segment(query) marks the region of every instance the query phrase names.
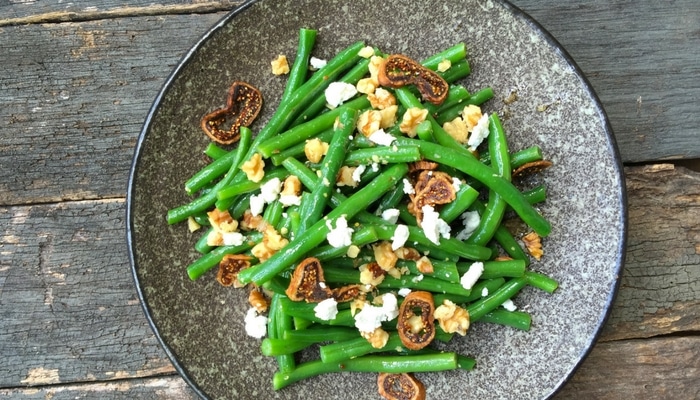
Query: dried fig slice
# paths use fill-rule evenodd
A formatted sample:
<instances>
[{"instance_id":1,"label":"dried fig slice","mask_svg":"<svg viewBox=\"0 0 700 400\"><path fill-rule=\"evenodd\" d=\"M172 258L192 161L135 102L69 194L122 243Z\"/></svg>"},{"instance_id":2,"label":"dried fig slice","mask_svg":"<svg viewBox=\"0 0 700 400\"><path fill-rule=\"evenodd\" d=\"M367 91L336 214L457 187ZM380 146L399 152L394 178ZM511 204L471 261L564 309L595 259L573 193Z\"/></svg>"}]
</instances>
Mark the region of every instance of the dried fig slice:
<instances>
[{"instance_id":1,"label":"dried fig slice","mask_svg":"<svg viewBox=\"0 0 700 400\"><path fill-rule=\"evenodd\" d=\"M285 292L289 298L294 301L319 302L332 297L332 291L325 283L323 270L320 261L316 258L310 257L301 261L297 266L294 271L289 285Z\"/></svg>"},{"instance_id":2,"label":"dried fig slice","mask_svg":"<svg viewBox=\"0 0 700 400\"><path fill-rule=\"evenodd\" d=\"M396 54L387 57L378 70L378 83L382 86L396 88L411 84L415 85L421 94L424 100L436 105L441 104L445 99L449 90L449 84L438 74L430 69L426 68L416 61L404 55Z\"/></svg>"},{"instance_id":3,"label":"dried fig slice","mask_svg":"<svg viewBox=\"0 0 700 400\"><path fill-rule=\"evenodd\" d=\"M435 309L432 293L425 291L413 291L406 296L399 309L397 328L398 333L403 345L410 350L419 350L431 343L435 336L435 327L433 315Z\"/></svg>"},{"instance_id":4,"label":"dried fig slice","mask_svg":"<svg viewBox=\"0 0 700 400\"><path fill-rule=\"evenodd\" d=\"M212 112L204 116L201 121L201 127L206 134L213 140L221 144L232 144L239 140L240 136L240 128L252 124L262 108L263 100L262 96L259 90L246 82L236 81L229 88L226 107ZM228 128L224 130L223 125L230 124Z\"/></svg>"},{"instance_id":5,"label":"dried fig slice","mask_svg":"<svg viewBox=\"0 0 700 400\"><path fill-rule=\"evenodd\" d=\"M239 288L244 286L238 282L237 276L240 271L250 266L250 257L245 255L238 255L228 254L223 257L219 264L219 267L216 278L219 283L223 286L233 286Z\"/></svg>"},{"instance_id":6,"label":"dried fig slice","mask_svg":"<svg viewBox=\"0 0 700 400\"><path fill-rule=\"evenodd\" d=\"M426 397L425 388L423 384L411 374L407 373L379 373L377 381L379 394L384 398L388 400L424 400Z\"/></svg>"},{"instance_id":7,"label":"dried fig slice","mask_svg":"<svg viewBox=\"0 0 700 400\"><path fill-rule=\"evenodd\" d=\"M554 164L550 161L544 160L538 160L540 161L535 161L523 164L512 172L512 178L521 177L530 174L534 174L539 172L552 166Z\"/></svg>"},{"instance_id":8,"label":"dried fig slice","mask_svg":"<svg viewBox=\"0 0 700 400\"><path fill-rule=\"evenodd\" d=\"M433 206L446 204L452 202L456 197L456 191L452 182L452 178L449 174L439 171L424 170L420 172L414 185L415 194L410 196L412 207L409 208L416 217L419 223L422 221L422 208L425 204Z\"/></svg>"}]
</instances>

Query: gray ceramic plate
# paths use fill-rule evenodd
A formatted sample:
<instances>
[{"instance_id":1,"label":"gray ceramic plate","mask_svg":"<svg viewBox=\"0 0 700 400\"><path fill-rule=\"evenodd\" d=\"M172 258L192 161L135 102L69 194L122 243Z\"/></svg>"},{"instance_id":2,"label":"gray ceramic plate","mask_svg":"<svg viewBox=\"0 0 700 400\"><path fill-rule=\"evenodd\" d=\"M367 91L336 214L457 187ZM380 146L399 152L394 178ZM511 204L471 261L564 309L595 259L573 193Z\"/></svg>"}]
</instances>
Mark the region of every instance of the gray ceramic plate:
<instances>
[{"instance_id":1,"label":"gray ceramic plate","mask_svg":"<svg viewBox=\"0 0 700 400\"><path fill-rule=\"evenodd\" d=\"M192 283L186 276L185 268L196 256L193 245L197 238L184 225L168 226L165 221L166 210L189 201L183 189L184 181L207 162L200 154L209 141L198 127L201 116L223 104L228 86L234 80L248 81L261 89L267 105L253 128L258 129L270 116L282 92L285 79L271 75L269 62L279 54L294 56L300 26L319 30L315 55L325 59L359 38L388 52L399 52L420 59L463 40L467 44L473 73L463 83L472 91L491 85L497 95L485 108L502 113L513 150L538 143L555 166L543 174L548 187L548 199L541 209L555 227L545 242L546 257L532 267L557 279L561 286L554 296L527 287L517 298L516 304L532 313L534 323L530 332L477 323L466 338L456 341L455 348L479 360L475 371L421 374L430 399L536 399L549 397L566 381L590 350L607 315L618 284L624 253L626 218L623 176L612 133L601 105L579 69L549 34L516 8L501 1L424 0L407 4L366 0L342 1L275 2L267 0L242 7L221 20L187 55L168 80L150 112L137 145L128 194L128 237L135 280L144 308L154 330L179 372L203 398L377 399L374 374L326 375L273 393L270 382L276 363L259 354L259 342L244 335L242 318L247 307L242 292L220 287L210 275ZM515 90L519 98L507 106L502 100Z\"/></svg>"}]
</instances>

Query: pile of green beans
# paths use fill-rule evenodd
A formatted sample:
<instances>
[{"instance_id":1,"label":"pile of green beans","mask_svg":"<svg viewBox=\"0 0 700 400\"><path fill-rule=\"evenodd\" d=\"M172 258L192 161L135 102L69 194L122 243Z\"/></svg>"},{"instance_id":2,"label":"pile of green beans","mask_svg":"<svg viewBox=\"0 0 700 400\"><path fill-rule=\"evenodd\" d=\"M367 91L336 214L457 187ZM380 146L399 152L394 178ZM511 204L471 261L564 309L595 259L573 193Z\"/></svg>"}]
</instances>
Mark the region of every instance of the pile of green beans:
<instances>
[{"instance_id":1,"label":"pile of green beans","mask_svg":"<svg viewBox=\"0 0 700 400\"><path fill-rule=\"evenodd\" d=\"M204 151L213 161L185 182L185 190L194 200L168 211L167 222L173 224L190 219L205 227L203 236L194 247L202 255L188 266L187 273L193 281L213 271L227 254L246 254L252 263L236 276L241 285L254 284L272 293L267 314L267 336L261 342L261 353L276 358L279 366L272 383L275 390L319 374L354 371L401 373L415 373L474 368L475 360L467 355L428 349L410 351L402 343L396 331L396 320L382 323L389 336L387 345L377 350L358 332L349 303L339 303L337 317L327 321L315 315L315 303L291 301L285 292L296 264L304 258L315 257L322 261L325 281L331 288L361 283L359 266L374 261L373 245L393 239L399 224L408 226L407 246L416 249L432 263L433 271L421 273L414 260L398 260L403 276L388 276L365 296L369 298L402 289L432 291L436 307L448 299L468 311L471 323L493 323L529 331L532 315L522 311L509 311L501 306L528 285L552 294L558 286L554 279L529 269L532 260L518 240L503 224L504 219L515 216L543 238L552 231L549 223L534 206L547 199L544 185L524 192L511 181L511 169L543 157L538 145L516 151L509 148L506 133L496 113L489 114L489 136L480 148L481 159L452 137L441 126L459 116L466 105L482 105L495 95L489 87L470 93L459 81L470 73L465 44L459 43L423 61L423 66L434 71L443 60L449 60L453 67L439 74L451 85L448 97L441 105L424 103L411 85L390 90L397 100L399 113L414 107L428 110L428 118L418 126L416 138L405 137L396 126L385 130L396 137L391 146L377 145L355 131L358 115L371 107L367 95L360 94L331 110L326 105L324 91L334 80L355 84L369 73L369 60L358 55L365 42L352 43L314 73L308 67L317 31L301 28L297 51L279 107L257 134L243 126L238 146L230 150L212 144ZM300 204L286 207L276 200L266 205L262 218L289 242L265 260L258 260L251 251L266 235L256 231L241 231L246 237L241 245L208 246L206 238L212 231L206 212L216 208L240 220L248 210L251 197L260 193L260 186L273 179L283 180L294 174L303 186ZM411 179L409 164L423 159L437 163L439 169L462 182L453 201L438 208L440 217L456 231L460 229L460 216L467 212L479 214L479 224L466 240L442 236L437 244L428 237L408 208L409 198L404 184ZM326 242L333 223L343 216L353 230L352 243L335 248ZM240 167L256 153L266 162L263 181L250 182ZM304 153L305 142L316 137L329 146L320 163L309 163ZM335 185L341 168L365 166L357 187ZM459 281L475 262L483 262L483 272L473 287L465 288ZM297 364L296 353L313 346L320 348L320 359ZM396 224L379 217L383 211L392 209L399 210ZM459 339L437 327L436 341L447 342ZM511 259L496 258L506 253Z\"/></svg>"}]
</instances>

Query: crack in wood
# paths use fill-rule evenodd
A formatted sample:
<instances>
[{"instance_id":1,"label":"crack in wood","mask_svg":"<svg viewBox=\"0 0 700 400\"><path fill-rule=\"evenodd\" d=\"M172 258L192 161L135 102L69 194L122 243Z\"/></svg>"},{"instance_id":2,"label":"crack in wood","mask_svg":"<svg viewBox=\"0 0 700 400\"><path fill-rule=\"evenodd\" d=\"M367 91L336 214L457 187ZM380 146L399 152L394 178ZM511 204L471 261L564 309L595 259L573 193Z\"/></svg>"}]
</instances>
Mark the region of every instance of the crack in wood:
<instances>
[{"instance_id":1,"label":"crack in wood","mask_svg":"<svg viewBox=\"0 0 700 400\"><path fill-rule=\"evenodd\" d=\"M168 5L152 5L140 7L124 7L106 10L64 11L60 11L50 12L14 18L0 18L0 27L21 25L54 23L79 22L103 19L107 19L164 15L191 14L199 14L231 11L243 2L237 2L223 1L221 2L215 2L188 4Z\"/></svg>"}]
</instances>

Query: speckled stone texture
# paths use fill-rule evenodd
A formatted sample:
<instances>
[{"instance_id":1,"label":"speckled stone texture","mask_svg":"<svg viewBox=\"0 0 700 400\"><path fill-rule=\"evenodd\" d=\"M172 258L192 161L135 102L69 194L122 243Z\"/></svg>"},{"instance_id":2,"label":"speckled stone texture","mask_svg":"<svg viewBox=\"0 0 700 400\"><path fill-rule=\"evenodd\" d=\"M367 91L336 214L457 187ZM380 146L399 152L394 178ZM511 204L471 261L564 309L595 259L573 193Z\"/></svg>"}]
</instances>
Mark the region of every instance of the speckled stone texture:
<instances>
[{"instance_id":1,"label":"speckled stone texture","mask_svg":"<svg viewBox=\"0 0 700 400\"><path fill-rule=\"evenodd\" d=\"M343 1L274 2L265 0L227 17L190 53L174 73L149 116L137 148L129 193L129 236L137 286L155 330L177 366L202 395L215 399L281 398L286 399L377 399L374 374L325 375L274 393L270 383L276 363L260 355L258 341L245 336L242 319L248 307L242 292L220 287L210 275L193 283L186 276L185 267L197 257L193 245L199 234L190 234L184 224L169 227L164 220L167 210L190 200L183 190L183 182L207 162L200 152L209 141L199 128L200 116L224 104L227 88L233 80L244 80L260 88L266 100L263 114L252 128L259 129L274 111L286 79L270 74L270 61L280 54L293 58L301 26L319 30L314 56L327 59L355 40L364 40L388 53L403 53L419 60L463 40L467 45L473 74L462 82L472 92L491 85L497 95L484 108L501 113L512 150L538 144L555 166L541 175L548 188L548 200L540 209L553 225L552 235L544 240L545 257L531 268L549 274L562 284L554 296L527 287L514 302L533 316L532 331L524 332L498 326L475 324L467 337L454 340L450 347L478 359L475 371L420 374L430 399L536 399L549 397L566 379L589 350L605 318L618 281L625 238L625 205L624 186L613 139L602 109L579 72L548 35L520 12L498 1L425 0L408 5L395 2ZM501 100L516 91L518 100L507 105Z\"/></svg>"}]
</instances>

